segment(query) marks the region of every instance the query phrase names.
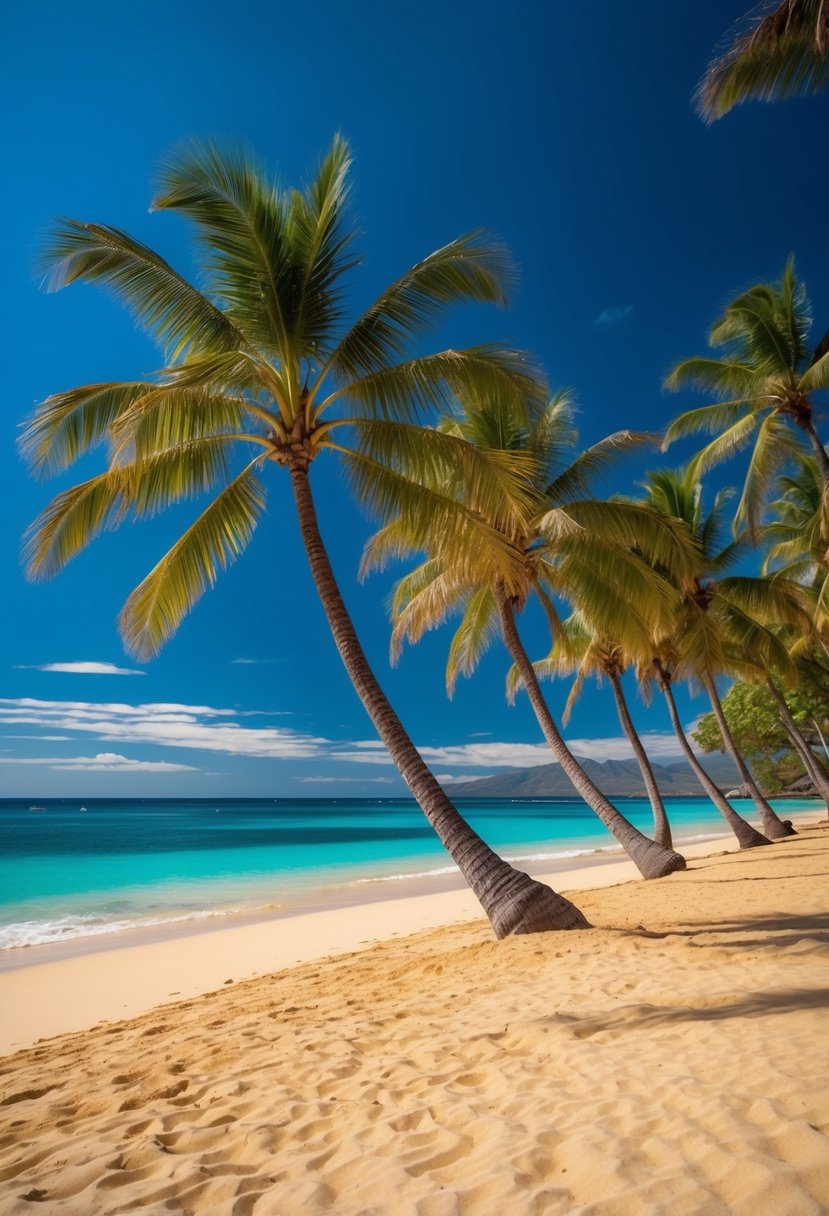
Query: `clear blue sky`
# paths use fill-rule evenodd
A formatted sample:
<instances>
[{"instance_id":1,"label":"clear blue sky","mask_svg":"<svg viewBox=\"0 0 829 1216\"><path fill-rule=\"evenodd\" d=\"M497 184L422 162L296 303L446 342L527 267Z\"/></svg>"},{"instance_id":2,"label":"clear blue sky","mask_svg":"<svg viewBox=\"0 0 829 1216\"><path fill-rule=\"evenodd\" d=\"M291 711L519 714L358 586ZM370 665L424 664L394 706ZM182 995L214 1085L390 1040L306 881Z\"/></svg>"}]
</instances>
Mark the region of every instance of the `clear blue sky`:
<instances>
[{"instance_id":1,"label":"clear blue sky","mask_svg":"<svg viewBox=\"0 0 829 1216\"><path fill-rule=\"evenodd\" d=\"M553 383L577 389L583 437L590 442L621 426L661 428L681 404L660 391L661 376L679 357L699 351L718 306L750 281L777 274L793 250L824 329L829 322L829 253L825 233L827 96L772 106L744 106L708 130L694 116L689 97L710 53L749 0L699 0L695 4L518 2L382 4L373 0L318 0L303 6L149 0L139 7L46 1L6 12L3 98L5 271L2 578L4 627L0 633L0 793L11 795L392 795L403 788L375 746L371 727L339 666L300 551L283 478L274 477L269 516L244 558L199 605L161 656L134 676L45 671L43 665L82 662L129 668L114 625L121 602L174 538L174 519L161 519L102 538L54 582L30 586L19 572L19 535L62 483L37 484L28 478L13 449L17 427L36 400L79 383L140 375L158 366L158 355L112 300L83 286L50 296L39 291L32 268L41 235L54 215L114 223L154 246L185 271L189 266L186 228L175 216L147 214L154 169L166 149L188 135L244 138L291 183L304 175L339 130L351 141L356 160L355 191L365 262L355 281L355 309L416 258L471 227L488 226L508 242L521 268L521 286L510 312L458 312L440 336L456 344L504 336L539 353ZM393 672L387 662L386 578L358 586L354 570L370 525L352 506L335 469L314 467L324 530L365 646L404 721L439 773L457 777L493 772L498 763L546 760L528 707L503 703L504 655L496 650L449 704L441 678L448 634L432 635ZM569 735L577 751L600 758L627 755L609 695L590 690L574 715ZM636 709L657 757L674 755L662 707ZM544 633L530 621L529 637L540 651ZM686 722L705 707L685 698ZM552 690L558 708L567 690Z\"/></svg>"}]
</instances>

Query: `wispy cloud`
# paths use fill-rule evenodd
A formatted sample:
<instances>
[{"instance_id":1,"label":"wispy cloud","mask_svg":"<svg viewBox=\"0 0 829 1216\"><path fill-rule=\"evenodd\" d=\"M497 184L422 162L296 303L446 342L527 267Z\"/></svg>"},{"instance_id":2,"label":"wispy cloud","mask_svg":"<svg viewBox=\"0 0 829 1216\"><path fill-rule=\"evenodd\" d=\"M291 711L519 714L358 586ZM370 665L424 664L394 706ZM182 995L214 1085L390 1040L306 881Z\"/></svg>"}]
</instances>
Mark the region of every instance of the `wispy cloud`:
<instances>
[{"instance_id":1,"label":"wispy cloud","mask_svg":"<svg viewBox=\"0 0 829 1216\"><path fill-rule=\"evenodd\" d=\"M123 668L107 662L87 661L71 661L29 665L15 664L16 669L68 674L123 676L144 676L145 672L137 669Z\"/></svg>"},{"instance_id":2,"label":"wispy cloud","mask_svg":"<svg viewBox=\"0 0 829 1216\"><path fill-rule=\"evenodd\" d=\"M116 753L99 753L92 757L64 757L10 758L0 757L0 764L37 766L61 771L76 772L126 772L130 773L143 772L168 773L177 772L200 772L194 766L163 761L148 761L132 759Z\"/></svg>"},{"instance_id":3,"label":"wispy cloud","mask_svg":"<svg viewBox=\"0 0 829 1216\"><path fill-rule=\"evenodd\" d=\"M241 665L251 665L270 664L278 662L279 660L275 658L251 658L241 657L229 661L230 664Z\"/></svg>"},{"instance_id":4,"label":"wispy cloud","mask_svg":"<svg viewBox=\"0 0 829 1216\"><path fill-rule=\"evenodd\" d=\"M594 319L594 327L607 328L621 324L633 314L634 309L633 305L628 305L624 306L610 307L602 310Z\"/></svg>"},{"instance_id":5,"label":"wispy cloud","mask_svg":"<svg viewBox=\"0 0 829 1216\"><path fill-rule=\"evenodd\" d=\"M362 785L367 784L397 784L396 779L391 777L349 777L327 776L308 776L299 778L299 784L358 784Z\"/></svg>"},{"instance_id":6,"label":"wispy cloud","mask_svg":"<svg viewBox=\"0 0 829 1216\"><path fill-rule=\"evenodd\" d=\"M246 720L259 715L253 711L174 703L137 704L0 698L0 726L38 730L40 734L4 734L7 740L30 738L59 741L86 736L108 744L182 748L247 757L348 764L392 768L392 761L383 743L378 740L337 741L291 728L248 725ZM450 780L457 770L489 770L531 767L553 763L553 756L545 743L504 742L480 738L462 744L420 748L425 760ZM568 745L577 755L601 761L632 758L630 743L623 737L568 739ZM653 760L677 759L680 753L674 735L669 732L647 732L641 737ZM320 784L344 780L312 772L304 779ZM384 783L397 778L383 776L375 778L353 778Z\"/></svg>"},{"instance_id":7,"label":"wispy cloud","mask_svg":"<svg viewBox=\"0 0 829 1216\"><path fill-rule=\"evenodd\" d=\"M237 755L286 759L316 758L325 754L330 740L297 731L272 727L249 727L232 720L246 715L237 710L172 703L125 704L76 701L51 701L28 698L8 699L0 697L0 725L41 727L49 731L68 731L90 734L104 742L145 744L220 752Z\"/></svg>"}]
</instances>

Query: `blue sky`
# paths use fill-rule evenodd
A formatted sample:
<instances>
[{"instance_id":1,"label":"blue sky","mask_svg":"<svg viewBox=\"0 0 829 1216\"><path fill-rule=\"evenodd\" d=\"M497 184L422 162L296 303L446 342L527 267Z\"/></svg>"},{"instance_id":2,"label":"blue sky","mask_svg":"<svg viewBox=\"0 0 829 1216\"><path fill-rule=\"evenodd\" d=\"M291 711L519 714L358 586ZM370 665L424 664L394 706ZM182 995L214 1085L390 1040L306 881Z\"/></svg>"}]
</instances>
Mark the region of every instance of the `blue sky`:
<instances>
[{"instance_id":1,"label":"blue sky","mask_svg":"<svg viewBox=\"0 0 829 1216\"><path fill-rule=\"evenodd\" d=\"M102 538L52 583L28 585L19 570L20 533L64 482L36 484L19 463L14 447L18 424L38 399L80 383L141 375L158 366L158 355L116 303L86 287L44 295L32 274L39 240L54 215L114 223L152 245L185 271L190 267L186 229L175 216L147 213L155 166L168 147L191 135L244 138L289 182L300 180L339 130L350 140L355 157L355 208L365 260L353 283L355 311L412 261L467 229L485 225L508 242L521 269L521 286L508 313L477 309L456 313L436 340L458 344L505 337L538 353L553 383L576 389L586 442L624 426L659 429L683 403L662 393L660 379L676 359L700 350L717 307L749 282L777 274L793 250L824 329L829 321L829 259L823 222L829 167L822 154L829 111L827 96L772 106L744 106L710 129L698 122L688 99L709 55L747 0L712 0L656 6L649 0L600 0L591 6L517 2L381 4L372 0L322 0L302 6L150 0L138 8L46 1L7 12L3 102L5 158L5 403L2 444L4 629L0 632L0 793L11 795L392 795L403 790L343 672L313 594L282 477L273 477L268 518L245 556L204 599L158 659L140 667L124 656L114 622L123 599L174 539L175 519L161 519ZM442 690L447 633L433 634L392 671L387 662L389 577L358 585L355 570L370 525L352 505L336 470L319 464L313 469L323 528L365 647L410 732L438 773L454 779L548 760L527 705L505 706L505 657L497 648L449 703ZM568 735L577 751L599 758L627 757L610 696L590 689L574 714ZM656 758L676 757L663 709L634 705ZM527 638L538 653L546 642L538 621L529 621ZM611 488L630 489L635 469L617 475ZM705 708L683 695L686 722ZM551 702L560 709L567 690L551 688Z\"/></svg>"}]
</instances>

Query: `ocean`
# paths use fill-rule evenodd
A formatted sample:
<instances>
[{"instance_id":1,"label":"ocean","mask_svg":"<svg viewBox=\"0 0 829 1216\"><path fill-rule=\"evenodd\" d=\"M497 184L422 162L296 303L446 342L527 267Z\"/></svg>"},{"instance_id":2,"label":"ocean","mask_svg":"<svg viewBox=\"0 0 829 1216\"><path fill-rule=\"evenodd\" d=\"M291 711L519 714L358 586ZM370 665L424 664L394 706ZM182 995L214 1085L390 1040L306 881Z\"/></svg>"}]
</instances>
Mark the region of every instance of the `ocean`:
<instances>
[{"instance_id":1,"label":"ocean","mask_svg":"<svg viewBox=\"0 0 829 1216\"><path fill-rule=\"evenodd\" d=\"M216 918L261 915L377 898L430 887L439 879L453 885L454 866L414 802L408 799L86 800L18 800L0 799L0 965L19 965L24 947L71 942L182 922L218 923ZM502 856L531 872L552 872L619 846L582 800L506 800L458 799L458 807L479 833ZM706 799L675 798L665 800L677 844L731 834ZM646 799L622 799L618 806L645 833L651 832L651 811ZM778 805L787 814L816 808L814 801L787 801ZM736 802L737 809L756 822L751 804Z\"/></svg>"}]
</instances>

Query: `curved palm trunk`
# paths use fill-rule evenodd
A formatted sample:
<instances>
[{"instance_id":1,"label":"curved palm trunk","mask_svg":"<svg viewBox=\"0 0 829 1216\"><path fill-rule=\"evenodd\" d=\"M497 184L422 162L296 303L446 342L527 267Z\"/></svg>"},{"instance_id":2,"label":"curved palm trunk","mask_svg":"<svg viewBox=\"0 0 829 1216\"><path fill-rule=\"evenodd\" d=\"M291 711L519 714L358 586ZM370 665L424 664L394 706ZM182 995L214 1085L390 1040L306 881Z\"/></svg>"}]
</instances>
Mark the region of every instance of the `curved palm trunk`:
<instances>
[{"instance_id":1,"label":"curved palm trunk","mask_svg":"<svg viewBox=\"0 0 829 1216\"><path fill-rule=\"evenodd\" d=\"M634 752L652 808L654 820L654 839L668 849L672 848L672 834L663 800L649 759L634 725L624 694L621 678L617 670L607 672L613 693L620 722Z\"/></svg>"},{"instance_id":2,"label":"curved palm trunk","mask_svg":"<svg viewBox=\"0 0 829 1216\"><path fill-rule=\"evenodd\" d=\"M678 741L685 757L709 798L721 814L735 835L742 850L772 843L738 814L730 804L702 766L692 748L683 730L677 709L669 675L659 661L655 659L654 664L659 676L659 684L666 700L672 724Z\"/></svg>"},{"instance_id":3,"label":"curved palm trunk","mask_svg":"<svg viewBox=\"0 0 829 1216\"><path fill-rule=\"evenodd\" d=\"M513 607L502 585L496 584L494 590L504 641L523 681L536 717L546 740L558 762L578 793L613 834L646 879L664 876L685 867L685 859L679 854L644 836L605 797L569 750L554 721L541 690L535 671L517 631Z\"/></svg>"},{"instance_id":4,"label":"curved palm trunk","mask_svg":"<svg viewBox=\"0 0 829 1216\"><path fill-rule=\"evenodd\" d=\"M743 782L748 788L752 798L760 814L764 833L770 840L779 839L796 834L790 824L785 823L779 818L758 787L745 761L737 748L726 719L714 680L710 673L706 672L701 680L709 697L725 746L737 767Z\"/></svg>"},{"instance_id":5,"label":"curved palm trunk","mask_svg":"<svg viewBox=\"0 0 829 1216\"><path fill-rule=\"evenodd\" d=\"M777 687L771 677L766 675L766 685L777 706L782 723L810 778L829 809L829 778L818 761L794 720L784 696Z\"/></svg>"},{"instance_id":6,"label":"curved palm trunk","mask_svg":"<svg viewBox=\"0 0 829 1216\"><path fill-rule=\"evenodd\" d=\"M829 457L824 446L821 441L811 417L807 420L801 420L799 424L806 434L815 457L820 475L824 485L824 493L829 493Z\"/></svg>"},{"instance_id":7,"label":"curved palm trunk","mask_svg":"<svg viewBox=\"0 0 829 1216\"><path fill-rule=\"evenodd\" d=\"M342 598L320 534L306 465L291 465L290 474L300 527L312 575L338 650L352 683L396 766L445 848L447 849L488 916L497 937L558 929L589 927L578 908L546 886L506 863L474 832L451 803L415 747L382 690L364 654Z\"/></svg>"}]
</instances>

